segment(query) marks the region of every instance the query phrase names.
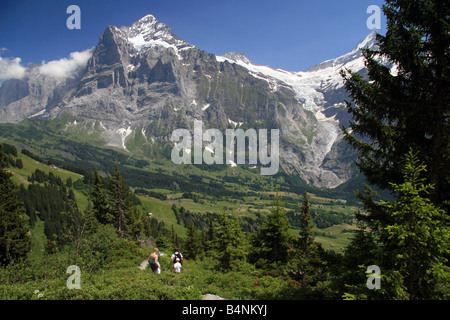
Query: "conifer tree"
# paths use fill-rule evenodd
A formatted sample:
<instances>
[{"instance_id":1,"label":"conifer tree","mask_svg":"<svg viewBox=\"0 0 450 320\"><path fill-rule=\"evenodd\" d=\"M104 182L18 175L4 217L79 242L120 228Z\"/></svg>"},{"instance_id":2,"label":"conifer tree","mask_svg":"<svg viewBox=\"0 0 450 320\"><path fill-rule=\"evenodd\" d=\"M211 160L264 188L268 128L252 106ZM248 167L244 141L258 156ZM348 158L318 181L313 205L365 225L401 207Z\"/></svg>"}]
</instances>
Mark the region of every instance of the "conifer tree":
<instances>
[{"instance_id":1,"label":"conifer tree","mask_svg":"<svg viewBox=\"0 0 450 320\"><path fill-rule=\"evenodd\" d=\"M18 190L11 179L12 174L6 169L8 165L8 161L2 150L2 146L0 144L0 264L7 265L13 262L26 258L31 248L31 242L29 234L29 227L25 218L25 209L23 204L19 199Z\"/></svg>"},{"instance_id":2,"label":"conifer tree","mask_svg":"<svg viewBox=\"0 0 450 320\"><path fill-rule=\"evenodd\" d=\"M276 195L273 202L273 208L271 209L271 213L266 219L263 224L258 230L253 239L253 247L252 260L256 261L260 260L259 264L270 264L279 262L283 263L288 260L289 250L292 247L293 239L289 232L290 225L284 208L283 208L280 196Z\"/></svg>"},{"instance_id":3,"label":"conifer tree","mask_svg":"<svg viewBox=\"0 0 450 320\"><path fill-rule=\"evenodd\" d=\"M119 170L117 164L115 168L114 174L111 178L109 190L110 190L111 211L115 221L114 222L116 226L120 235L124 230L124 225L125 217L129 212L131 207L130 202L130 193L125 181L122 176Z\"/></svg>"},{"instance_id":4,"label":"conifer tree","mask_svg":"<svg viewBox=\"0 0 450 320\"><path fill-rule=\"evenodd\" d=\"M201 250L201 239L195 226L194 223L190 222L187 228L187 235L186 239L185 246L187 257L191 259L195 259L197 257Z\"/></svg>"},{"instance_id":5,"label":"conifer tree","mask_svg":"<svg viewBox=\"0 0 450 320\"><path fill-rule=\"evenodd\" d=\"M225 270L235 270L239 268L246 259L248 253L246 237L241 229L239 222L236 218L230 215L221 214L220 216L218 225L216 229L216 241L214 246L215 248L214 254L219 262L220 267Z\"/></svg>"},{"instance_id":6,"label":"conifer tree","mask_svg":"<svg viewBox=\"0 0 450 320\"><path fill-rule=\"evenodd\" d=\"M354 104L347 103L349 112L354 116L350 126L351 130L344 128L345 138L358 152L358 166L370 184L392 190L390 183L400 183L402 179L400 165L410 147L419 152L421 159L427 167L426 182L435 185L428 197L437 205L450 200L450 73L450 26L449 22L450 10L450 2L443 0L388 0L383 8L387 21L387 31L385 36L377 35L378 49L363 49L369 79L348 70L342 72L346 87Z\"/></svg>"},{"instance_id":7,"label":"conifer tree","mask_svg":"<svg viewBox=\"0 0 450 320\"><path fill-rule=\"evenodd\" d=\"M407 154L406 163L403 170L404 180L401 184L392 184L393 190L399 194L398 200L392 202L388 201L382 202L391 218L389 225L385 225L380 231L379 240L383 249L380 259L380 265L386 274L397 272L400 281L405 288L407 297L413 299L436 299L435 293L438 286L448 286L450 282L450 270L446 270L445 264L447 261L446 257L450 252L450 246L448 242L450 238L450 230L448 224L448 220L443 209L434 205L427 196L434 186L424 183L426 179L421 177L421 173L426 171L426 166L418 160L417 155L411 151ZM395 286L387 280L384 285L388 287L390 297L395 298Z\"/></svg>"},{"instance_id":8,"label":"conifer tree","mask_svg":"<svg viewBox=\"0 0 450 320\"><path fill-rule=\"evenodd\" d=\"M208 230L206 236L206 251L208 251L212 250L216 241L216 234L213 222L213 220L210 216L209 221L209 225Z\"/></svg>"},{"instance_id":9,"label":"conifer tree","mask_svg":"<svg viewBox=\"0 0 450 320\"><path fill-rule=\"evenodd\" d=\"M107 198L103 191L103 187L102 180L96 167L93 174L93 180L91 188L92 208L95 217L101 224L105 224L112 223L112 216Z\"/></svg>"},{"instance_id":10,"label":"conifer tree","mask_svg":"<svg viewBox=\"0 0 450 320\"><path fill-rule=\"evenodd\" d=\"M67 237L69 241L73 243L75 247L75 265L78 265L78 260L80 252L80 246L82 241L88 232L92 229L94 218L90 204L84 212L80 211L75 201L71 200L67 209L64 213L66 219L65 232L65 237Z\"/></svg>"},{"instance_id":11,"label":"conifer tree","mask_svg":"<svg viewBox=\"0 0 450 320\"><path fill-rule=\"evenodd\" d=\"M304 199L300 211L301 218L300 223L300 229L298 241L298 245L301 253L306 253L314 241L314 236L312 228L311 220L312 218L310 212L310 205L308 197L306 191L304 194Z\"/></svg>"},{"instance_id":12,"label":"conifer tree","mask_svg":"<svg viewBox=\"0 0 450 320\"><path fill-rule=\"evenodd\" d=\"M15 164L16 167L20 169L24 168L23 167L23 163L22 159L18 158L17 157Z\"/></svg>"},{"instance_id":13,"label":"conifer tree","mask_svg":"<svg viewBox=\"0 0 450 320\"><path fill-rule=\"evenodd\" d=\"M392 203L377 203L378 194L367 185L360 195L366 213L356 215L357 221L364 227L346 252L346 261L368 261L368 257L353 249L362 248L372 241L378 247L372 249L373 257L379 258L377 263L392 272L384 273L384 280L391 292L384 292L385 297L408 298L429 297L434 284L430 277L436 268L426 256L434 255L435 261L444 261L447 254L443 246L439 245L435 248L423 246L414 252L419 256L412 255L411 248L419 244L414 241L428 241L425 230L433 230L438 223L448 230L448 221L446 217L450 203L450 127L449 119L450 109L449 89L450 85L450 26L448 18L450 14L450 3L442 0L388 0L383 8L387 21L387 32L385 36L377 35L378 47L363 50L369 79L348 70L341 72L353 103L346 103L353 118L349 130L344 128L345 139L355 148L358 154L357 165L370 184L390 191L398 200ZM405 179L404 163L407 158L411 161L410 148L417 152L420 161L428 170L417 170L415 181ZM420 209L411 210L414 204L420 203L427 213ZM425 192L414 193L424 186L433 186ZM413 225L406 223L406 216L414 221ZM416 268L424 273L411 272ZM424 264L419 269L417 264Z\"/></svg>"},{"instance_id":14,"label":"conifer tree","mask_svg":"<svg viewBox=\"0 0 450 320\"><path fill-rule=\"evenodd\" d=\"M73 186L73 182L71 178L72 177L68 177L66 180L66 185L69 189L70 188Z\"/></svg>"}]
</instances>

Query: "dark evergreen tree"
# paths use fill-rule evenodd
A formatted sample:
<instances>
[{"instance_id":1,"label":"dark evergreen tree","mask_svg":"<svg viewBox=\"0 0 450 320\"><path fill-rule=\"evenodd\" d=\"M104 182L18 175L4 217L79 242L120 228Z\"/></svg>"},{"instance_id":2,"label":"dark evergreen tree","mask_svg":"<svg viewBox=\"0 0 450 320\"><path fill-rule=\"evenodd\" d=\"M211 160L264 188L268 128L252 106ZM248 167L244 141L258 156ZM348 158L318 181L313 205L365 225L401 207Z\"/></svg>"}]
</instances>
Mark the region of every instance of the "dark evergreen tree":
<instances>
[{"instance_id":1,"label":"dark evergreen tree","mask_svg":"<svg viewBox=\"0 0 450 320\"><path fill-rule=\"evenodd\" d=\"M71 189L69 189L68 194L68 199L74 202L76 202L76 198L73 190Z\"/></svg>"},{"instance_id":2,"label":"dark evergreen tree","mask_svg":"<svg viewBox=\"0 0 450 320\"><path fill-rule=\"evenodd\" d=\"M113 222L113 217L111 213L109 204L107 198L104 193L102 180L96 167L93 174L93 179L91 187L91 191L92 207L93 213L97 220L102 224L108 224Z\"/></svg>"},{"instance_id":3,"label":"dark evergreen tree","mask_svg":"<svg viewBox=\"0 0 450 320\"><path fill-rule=\"evenodd\" d=\"M389 182L400 183L402 179L400 167L410 147L419 152L421 159L427 167L426 182L435 185L428 197L437 205L450 200L450 89L450 26L449 22L450 10L450 2L443 0L388 0L383 8L387 21L387 32L385 36L377 35L378 49L363 49L368 73L368 79L350 71L343 71L346 87L349 92L354 104L348 103L348 109L354 118L350 125L351 131L344 128L345 138L358 152L357 165L367 178L369 183L382 188L392 189ZM390 68L393 65L397 71L392 72Z\"/></svg>"},{"instance_id":4,"label":"dark evergreen tree","mask_svg":"<svg viewBox=\"0 0 450 320\"><path fill-rule=\"evenodd\" d=\"M114 218L114 223L120 235L125 231L124 227L125 218L129 213L131 208L130 199L130 193L125 181L122 176L119 170L117 165L116 165L114 173L111 178L109 187L110 195L111 211Z\"/></svg>"},{"instance_id":5,"label":"dark evergreen tree","mask_svg":"<svg viewBox=\"0 0 450 320\"><path fill-rule=\"evenodd\" d=\"M134 240L138 240L145 236L144 231L145 233L145 228L144 221L145 218L143 213L135 207L131 207L128 213L125 217L125 229L127 234L130 238ZM163 247L160 245L158 245L158 247Z\"/></svg>"},{"instance_id":6,"label":"dark evergreen tree","mask_svg":"<svg viewBox=\"0 0 450 320\"><path fill-rule=\"evenodd\" d=\"M18 193L18 189L11 179L12 174L6 169L8 165L7 158L4 154L0 144L0 264L7 265L13 262L26 258L31 248L31 242L29 232L29 226L25 218L25 209L23 203L19 200Z\"/></svg>"},{"instance_id":7,"label":"dark evergreen tree","mask_svg":"<svg viewBox=\"0 0 450 320\"><path fill-rule=\"evenodd\" d=\"M23 163L22 159L18 158L17 158L15 163L15 167L19 168L17 169L22 169L23 167Z\"/></svg>"},{"instance_id":8,"label":"dark evergreen tree","mask_svg":"<svg viewBox=\"0 0 450 320\"><path fill-rule=\"evenodd\" d=\"M381 250L380 265L383 269L383 274L389 275L396 272L404 287L408 298L415 299L437 299L436 292L440 287L447 287L450 283L450 270L444 266L447 261L446 257L450 252L450 230L448 226L448 220L443 209L435 206L427 196L434 186L424 184L426 179L421 177L422 172L426 170L426 166L420 163L416 155L411 152L407 156L405 165L403 170L404 180L401 184L392 184L393 189L399 194L398 200L392 202L388 201L382 203L393 221L381 229L379 240L384 250ZM395 296L398 291L394 284L390 283L386 275L384 283L385 291L389 291L389 297L398 298L404 298Z\"/></svg>"},{"instance_id":9,"label":"dark evergreen tree","mask_svg":"<svg viewBox=\"0 0 450 320\"><path fill-rule=\"evenodd\" d=\"M214 244L216 241L216 236L217 236L213 222L213 220L210 216L209 221L209 225L206 237L206 245L205 247L206 251L209 251L213 249L214 248Z\"/></svg>"},{"instance_id":10,"label":"dark evergreen tree","mask_svg":"<svg viewBox=\"0 0 450 320\"><path fill-rule=\"evenodd\" d=\"M13 155L15 157L19 156L18 155L18 153L16 147L12 145L5 143L2 144L3 152L6 155Z\"/></svg>"},{"instance_id":11,"label":"dark evergreen tree","mask_svg":"<svg viewBox=\"0 0 450 320\"><path fill-rule=\"evenodd\" d=\"M64 214L66 219L65 232L65 236L69 241L69 242L74 244L75 248L75 257L74 261L75 265L78 265L78 258L80 254L80 246L87 233L93 228L94 222L94 217L92 211L89 205L85 212L80 211L75 201L70 200L67 210Z\"/></svg>"},{"instance_id":12,"label":"dark evergreen tree","mask_svg":"<svg viewBox=\"0 0 450 320\"><path fill-rule=\"evenodd\" d=\"M308 197L305 191L303 203L300 210L300 228L298 240L298 247L300 250L301 254L307 253L309 248L314 241L314 236L312 222L311 224L312 217L310 213L310 205Z\"/></svg>"},{"instance_id":13,"label":"dark evergreen tree","mask_svg":"<svg viewBox=\"0 0 450 320\"><path fill-rule=\"evenodd\" d=\"M184 247L186 252L187 258L191 259L195 259L200 253L202 251L201 240L199 233L193 222L190 222L187 228L187 234L185 243Z\"/></svg>"},{"instance_id":14,"label":"dark evergreen tree","mask_svg":"<svg viewBox=\"0 0 450 320\"><path fill-rule=\"evenodd\" d=\"M433 185L424 185L425 179L421 174L426 168L411 151L407 155L402 171L404 181L399 184L392 184L392 188L398 193L398 199L394 201L382 201L370 210L376 211L382 206L391 218L389 224L379 223L376 230L369 228L367 224L361 226L358 232L346 249L341 279L346 288L346 296L356 299L366 298L379 299L434 299L447 297L449 293L448 288L450 281L450 269L446 265L450 247L448 243L450 232L448 225L448 218L443 209L435 206L427 196ZM371 265L379 266L381 270L381 290L368 290L365 283L365 268Z\"/></svg>"},{"instance_id":15,"label":"dark evergreen tree","mask_svg":"<svg viewBox=\"0 0 450 320\"><path fill-rule=\"evenodd\" d=\"M37 217L44 221L44 232L48 239L56 241L58 245L64 244L65 226L66 222L62 213L68 211L70 206L70 201L65 186L59 183L60 180L54 179L50 181L48 178L42 183L35 183L29 184L27 189L23 185L19 189L19 196L24 203L27 215L30 217L30 223L32 226L37 219ZM41 177L39 173L37 176Z\"/></svg>"},{"instance_id":16,"label":"dark evergreen tree","mask_svg":"<svg viewBox=\"0 0 450 320\"><path fill-rule=\"evenodd\" d=\"M434 229L439 235L449 227L447 216L450 203L450 95L450 26L449 22L450 4L443 0L387 0L384 10L387 20L387 32L385 36L377 35L378 48L363 50L368 72L368 79L348 70L342 72L346 85L354 104L346 103L353 118L349 130L344 128L345 138L358 152L358 166L370 184L390 191L397 200L393 202L378 202L376 193L367 185L364 192L359 194L364 206L365 212L356 216L358 222L364 227L353 241L346 254L346 260L361 261L368 258L357 251L372 241L378 246L372 250L377 264L388 270L384 275L385 286L382 295L389 298L428 298L432 296L436 283L436 270L440 269L440 277L444 276L444 282L448 283L448 274L438 267L449 256L444 246L427 237L427 233ZM410 150L417 152L418 160L427 168L414 173L405 168L405 158L411 164ZM368 293L374 297L381 294L375 290ZM436 244L432 249L426 242ZM419 202L422 209L415 207ZM415 175L414 181L409 179Z\"/></svg>"},{"instance_id":17,"label":"dark evergreen tree","mask_svg":"<svg viewBox=\"0 0 450 320\"><path fill-rule=\"evenodd\" d=\"M165 230L160 230L160 231L156 239L155 238L156 246L161 250L171 250L171 249L173 246L172 242L169 240L164 231Z\"/></svg>"},{"instance_id":18,"label":"dark evergreen tree","mask_svg":"<svg viewBox=\"0 0 450 320\"><path fill-rule=\"evenodd\" d=\"M179 247L179 241L178 236L174 228L174 226L172 223L171 230L171 238L170 238L172 243L174 247Z\"/></svg>"},{"instance_id":19,"label":"dark evergreen tree","mask_svg":"<svg viewBox=\"0 0 450 320\"><path fill-rule=\"evenodd\" d=\"M240 226L238 219L230 215L221 214L219 218L218 226L216 228L216 240L214 246L213 256L215 256L219 263L219 267L224 270L238 270L243 263L245 262L248 254L248 248L247 239Z\"/></svg>"},{"instance_id":20,"label":"dark evergreen tree","mask_svg":"<svg viewBox=\"0 0 450 320\"><path fill-rule=\"evenodd\" d=\"M289 228L290 226L288 218L286 216L286 212L282 205L281 198L278 194L274 199L273 206L269 215L263 223L263 225L259 227L252 241L253 251L251 255L251 260L258 262L258 265L270 265L274 263L284 263L288 261L289 255L289 251L292 247L293 242L293 238L289 233Z\"/></svg>"}]
</instances>

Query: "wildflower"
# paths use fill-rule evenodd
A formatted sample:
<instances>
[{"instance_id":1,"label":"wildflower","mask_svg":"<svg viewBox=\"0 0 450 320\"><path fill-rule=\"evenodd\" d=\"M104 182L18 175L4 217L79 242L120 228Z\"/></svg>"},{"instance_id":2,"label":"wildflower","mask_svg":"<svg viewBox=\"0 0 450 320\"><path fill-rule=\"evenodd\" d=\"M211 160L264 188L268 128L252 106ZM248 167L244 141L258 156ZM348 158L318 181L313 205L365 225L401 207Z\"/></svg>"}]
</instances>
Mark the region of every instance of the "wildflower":
<instances>
[{"instance_id":1,"label":"wildflower","mask_svg":"<svg viewBox=\"0 0 450 320\"><path fill-rule=\"evenodd\" d=\"M34 293L34 294L38 294L39 292L39 290L35 290Z\"/></svg>"},{"instance_id":2,"label":"wildflower","mask_svg":"<svg viewBox=\"0 0 450 320\"><path fill-rule=\"evenodd\" d=\"M41 292L38 296L38 298L42 298L44 296Z\"/></svg>"}]
</instances>

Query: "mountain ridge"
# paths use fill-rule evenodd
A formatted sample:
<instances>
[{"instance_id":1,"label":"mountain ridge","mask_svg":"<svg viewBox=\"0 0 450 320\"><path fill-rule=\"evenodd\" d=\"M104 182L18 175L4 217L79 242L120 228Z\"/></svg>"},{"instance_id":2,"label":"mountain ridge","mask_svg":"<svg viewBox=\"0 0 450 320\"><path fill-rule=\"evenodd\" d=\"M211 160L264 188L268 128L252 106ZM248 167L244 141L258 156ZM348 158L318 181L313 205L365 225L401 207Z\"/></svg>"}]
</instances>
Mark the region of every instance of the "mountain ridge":
<instances>
[{"instance_id":1,"label":"mountain ridge","mask_svg":"<svg viewBox=\"0 0 450 320\"><path fill-rule=\"evenodd\" d=\"M102 137L107 145L129 151L127 144L134 144L134 150L145 155L153 148L155 143L168 144L171 131L178 128L192 129L194 120L202 120L207 128L279 128L281 134L280 155L282 169L291 174L298 174L309 183L319 187L334 188L349 180L354 172L353 160L348 155L349 149L342 141L341 125L349 120L343 103L346 95L336 64L341 60L345 66L359 72L364 67L361 53L354 49L349 54L324 62L314 69L297 72L292 72L255 64L243 53L227 53L221 56L208 53L174 35L169 26L160 22L152 15L147 15L129 26L108 26L93 49L85 67L81 68L65 79L54 79L40 75L37 68L22 80L6 80L0 88L0 122L18 122L26 118L54 119L65 113L71 114L76 120L65 125L72 130L84 122L90 124L93 132ZM372 45L374 32L356 46Z\"/></svg>"}]
</instances>

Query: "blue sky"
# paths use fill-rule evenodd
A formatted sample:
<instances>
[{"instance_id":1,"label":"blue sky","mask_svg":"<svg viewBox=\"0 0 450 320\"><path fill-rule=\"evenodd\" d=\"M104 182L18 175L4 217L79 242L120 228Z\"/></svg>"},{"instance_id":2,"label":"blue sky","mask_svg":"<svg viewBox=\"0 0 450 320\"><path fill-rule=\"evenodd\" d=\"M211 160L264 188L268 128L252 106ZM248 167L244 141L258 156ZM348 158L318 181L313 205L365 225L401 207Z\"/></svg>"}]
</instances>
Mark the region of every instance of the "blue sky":
<instances>
[{"instance_id":1,"label":"blue sky","mask_svg":"<svg viewBox=\"0 0 450 320\"><path fill-rule=\"evenodd\" d=\"M7 1L3 0L0 4L0 57L7 59L20 58L21 65L26 66L31 63L41 63L68 57L71 52L80 51L94 47L107 25L129 25L147 14L151 14L171 27L174 34L208 52L220 55L227 51L243 52L256 63L292 71L300 71L325 60L334 58L349 51L371 31L365 26L369 15L365 12L370 5L383 6L384 0L316 0L312 1L294 0L145 0L129 0L125 1L111 0L33 0ZM74 4L81 8L81 30L69 30L66 26L66 21L69 16L66 12L67 6ZM382 16L382 28L379 32L384 33L385 20Z\"/></svg>"}]
</instances>

